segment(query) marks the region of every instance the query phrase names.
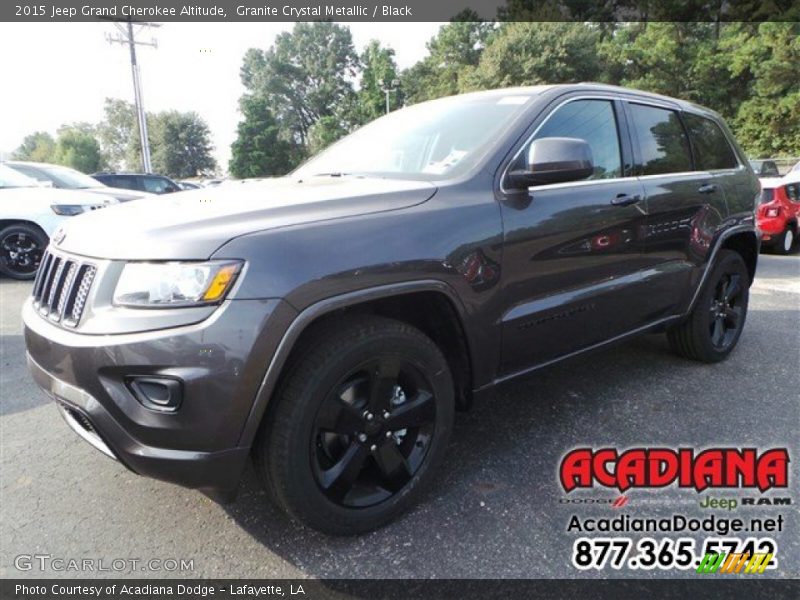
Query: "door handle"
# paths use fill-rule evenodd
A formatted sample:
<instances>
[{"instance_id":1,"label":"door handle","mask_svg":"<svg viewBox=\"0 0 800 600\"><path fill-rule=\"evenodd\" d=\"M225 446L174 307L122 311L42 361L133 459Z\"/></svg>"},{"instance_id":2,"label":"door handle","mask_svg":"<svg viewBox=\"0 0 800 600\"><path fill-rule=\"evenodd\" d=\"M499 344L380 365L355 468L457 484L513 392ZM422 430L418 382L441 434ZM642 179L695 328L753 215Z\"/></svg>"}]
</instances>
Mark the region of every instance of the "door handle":
<instances>
[{"instance_id":1,"label":"door handle","mask_svg":"<svg viewBox=\"0 0 800 600\"><path fill-rule=\"evenodd\" d=\"M708 194L715 193L718 187L714 184L703 184L698 188L698 192L701 194Z\"/></svg>"},{"instance_id":2,"label":"door handle","mask_svg":"<svg viewBox=\"0 0 800 600\"><path fill-rule=\"evenodd\" d=\"M611 204L615 206L626 206L630 205L635 204L641 201L641 196L637 194L635 195L623 194L619 194L611 200Z\"/></svg>"}]
</instances>

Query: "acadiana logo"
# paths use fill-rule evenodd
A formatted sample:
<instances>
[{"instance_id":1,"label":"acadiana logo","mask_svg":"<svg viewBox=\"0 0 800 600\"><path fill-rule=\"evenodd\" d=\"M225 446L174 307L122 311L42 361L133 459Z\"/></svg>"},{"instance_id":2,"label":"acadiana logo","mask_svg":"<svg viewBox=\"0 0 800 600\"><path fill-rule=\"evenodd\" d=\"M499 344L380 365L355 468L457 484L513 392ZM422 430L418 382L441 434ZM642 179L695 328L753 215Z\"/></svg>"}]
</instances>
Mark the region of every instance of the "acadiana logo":
<instances>
[{"instance_id":1,"label":"acadiana logo","mask_svg":"<svg viewBox=\"0 0 800 600\"><path fill-rule=\"evenodd\" d=\"M756 448L715 448L703 450L696 454L693 448L634 448L619 452L614 448L578 448L567 453L561 462L559 475L562 487L568 493L577 488L591 488L596 485L616 489L623 492L631 488L661 488L675 483L682 488L694 488L698 493L710 488L756 488L763 492L773 488L788 488L788 474L789 454L786 448L769 449L759 453Z\"/></svg>"}]
</instances>

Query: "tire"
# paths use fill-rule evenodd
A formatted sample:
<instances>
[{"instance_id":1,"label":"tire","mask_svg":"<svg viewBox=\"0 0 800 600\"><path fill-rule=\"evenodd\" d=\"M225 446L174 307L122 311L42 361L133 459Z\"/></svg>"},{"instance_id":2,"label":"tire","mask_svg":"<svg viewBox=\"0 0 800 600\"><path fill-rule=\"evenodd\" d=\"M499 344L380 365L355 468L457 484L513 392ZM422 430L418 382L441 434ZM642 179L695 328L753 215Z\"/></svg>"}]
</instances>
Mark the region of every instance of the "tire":
<instances>
[{"instance_id":1,"label":"tire","mask_svg":"<svg viewBox=\"0 0 800 600\"><path fill-rule=\"evenodd\" d=\"M455 397L453 380L446 360L436 344L418 330L402 322L369 315L359 315L324 324L287 371L272 402L276 403L262 426L254 448L254 465L272 500L294 518L315 529L331 535L353 535L380 528L415 503L444 457L454 418Z\"/></svg>"},{"instance_id":2,"label":"tire","mask_svg":"<svg viewBox=\"0 0 800 600\"><path fill-rule=\"evenodd\" d=\"M0 273L9 277L20 280L29 280L34 278L43 254L49 242L45 233L36 226L24 223L18 223L4 228L0 232Z\"/></svg>"},{"instance_id":3,"label":"tire","mask_svg":"<svg viewBox=\"0 0 800 600\"><path fill-rule=\"evenodd\" d=\"M796 241L794 228L788 224L786 230L782 233L780 237L776 238L773 244L773 248L776 253L782 255L786 255L790 254Z\"/></svg>"},{"instance_id":4,"label":"tire","mask_svg":"<svg viewBox=\"0 0 800 600\"><path fill-rule=\"evenodd\" d=\"M737 252L729 250L721 250L708 280L701 293L692 311L684 322L668 330L667 334L671 348L678 354L686 358L708 363L718 362L726 358L737 344L745 323L749 296L749 275L743 259Z\"/></svg>"}]
</instances>

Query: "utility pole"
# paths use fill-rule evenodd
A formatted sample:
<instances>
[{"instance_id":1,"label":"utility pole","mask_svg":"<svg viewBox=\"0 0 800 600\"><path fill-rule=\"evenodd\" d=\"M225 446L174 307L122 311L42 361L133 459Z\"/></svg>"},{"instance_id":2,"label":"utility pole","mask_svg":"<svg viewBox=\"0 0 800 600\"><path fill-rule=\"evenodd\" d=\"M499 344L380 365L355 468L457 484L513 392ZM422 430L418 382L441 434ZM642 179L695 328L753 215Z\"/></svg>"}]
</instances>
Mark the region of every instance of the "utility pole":
<instances>
[{"instance_id":1,"label":"utility pole","mask_svg":"<svg viewBox=\"0 0 800 600\"><path fill-rule=\"evenodd\" d=\"M386 103L386 114L390 113L390 93L394 92L398 90L401 82L397 79L390 80L379 79L378 84L383 92L385 93Z\"/></svg>"},{"instance_id":2,"label":"utility pole","mask_svg":"<svg viewBox=\"0 0 800 600\"><path fill-rule=\"evenodd\" d=\"M150 173L152 170L150 156L150 151L146 119L141 87L140 73L136 53L136 44L157 47L157 42L154 37L148 42L135 40L134 24L131 20L127 20L125 28L119 21L114 23L120 33L115 36L106 33L106 40L110 43L128 44L129 48L134 91L135 105L138 123L142 156L142 165L145 173ZM136 22L137 26L157 28L161 26L153 23Z\"/></svg>"}]
</instances>

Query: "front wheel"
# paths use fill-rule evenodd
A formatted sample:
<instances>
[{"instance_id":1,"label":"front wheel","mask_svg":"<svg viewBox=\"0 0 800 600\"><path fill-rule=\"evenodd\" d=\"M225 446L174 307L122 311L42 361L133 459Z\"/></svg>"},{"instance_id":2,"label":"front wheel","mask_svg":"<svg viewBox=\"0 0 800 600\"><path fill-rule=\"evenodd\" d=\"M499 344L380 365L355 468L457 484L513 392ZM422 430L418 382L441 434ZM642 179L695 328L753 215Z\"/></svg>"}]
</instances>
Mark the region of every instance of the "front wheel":
<instances>
[{"instance_id":1,"label":"front wheel","mask_svg":"<svg viewBox=\"0 0 800 600\"><path fill-rule=\"evenodd\" d=\"M727 357L736 345L742 332L746 317L749 297L749 274L742 258L737 252L729 250L721 250L707 282L687 320L667 331L669 343L675 352L687 358L710 363L721 361Z\"/></svg>"},{"instance_id":2,"label":"front wheel","mask_svg":"<svg viewBox=\"0 0 800 600\"><path fill-rule=\"evenodd\" d=\"M261 430L254 452L255 466L273 500L289 514L313 528L335 535L352 535L381 527L413 504L443 458L453 422L455 399L453 383L448 364L438 347L420 331L404 323L380 317L363 315L325 324L304 346L302 354L291 366L273 401L277 403Z\"/></svg>"},{"instance_id":3,"label":"front wheel","mask_svg":"<svg viewBox=\"0 0 800 600\"><path fill-rule=\"evenodd\" d=\"M43 254L48 244L47 236L38 227L24 223L18 223L7 227L0 231L0 273L15 279L26 280L34 278Z\"/></svg>"}]
</instances>

